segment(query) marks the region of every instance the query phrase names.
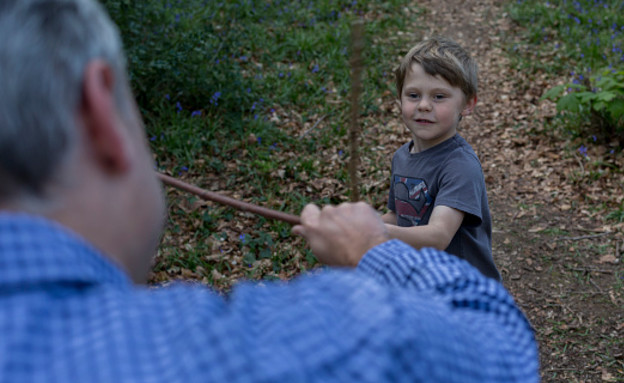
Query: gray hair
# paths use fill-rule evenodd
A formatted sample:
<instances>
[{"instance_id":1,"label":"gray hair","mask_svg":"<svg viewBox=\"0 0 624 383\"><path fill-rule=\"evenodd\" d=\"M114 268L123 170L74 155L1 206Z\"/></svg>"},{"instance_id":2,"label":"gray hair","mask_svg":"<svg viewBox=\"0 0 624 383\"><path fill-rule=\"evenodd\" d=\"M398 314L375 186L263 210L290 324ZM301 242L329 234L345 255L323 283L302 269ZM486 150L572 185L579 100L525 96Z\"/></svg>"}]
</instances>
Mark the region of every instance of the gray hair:
<instances>
[{"instance_id":1,"label":"gray hair","mask_svg":"<svg viewBox=\"0 0 624 383\"><path fill-rule=\"evenodd\" d=\"M97 0L0 0L0 201L26 193L35 196L42 196L45 187L70 151L77 137L76 114L82 99L83 76L87 65L92 59L103 59L112 67L116 80L115 98L117 106L126 112L127 90L126 64L119 32Z\"/></svg>"}]
</instances>

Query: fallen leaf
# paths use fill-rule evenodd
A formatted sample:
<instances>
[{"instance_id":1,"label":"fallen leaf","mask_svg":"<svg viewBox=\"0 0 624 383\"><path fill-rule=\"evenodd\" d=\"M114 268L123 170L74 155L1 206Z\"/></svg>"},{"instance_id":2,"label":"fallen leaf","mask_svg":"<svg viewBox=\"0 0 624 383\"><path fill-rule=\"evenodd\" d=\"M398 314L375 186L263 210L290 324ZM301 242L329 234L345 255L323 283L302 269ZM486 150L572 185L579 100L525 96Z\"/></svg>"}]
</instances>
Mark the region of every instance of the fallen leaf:
<instances>
[{"instance_id":1,"label":"fallen leaf","mask_svg":"<svg viewBox=\"0 0 624 383\"><path fill-rule=\"evenodd\" d=\"M598 262L599 263L603 264L604 263L613 263L613 264L617 263L618 260L617 259L614 255L610 254L608 254L601 257Z\"/></svg>"},{"instance_id":2,"label":"fallen leaf","mask_svg":"<svg viewBox=\"0 0 624 383\"><path fill-rule=\"evenodd\" d=\"M602 369L601 380L605 382L615 382L616 380L616 378L610 373L605 369Z\"/></svg>"}]
</instances>

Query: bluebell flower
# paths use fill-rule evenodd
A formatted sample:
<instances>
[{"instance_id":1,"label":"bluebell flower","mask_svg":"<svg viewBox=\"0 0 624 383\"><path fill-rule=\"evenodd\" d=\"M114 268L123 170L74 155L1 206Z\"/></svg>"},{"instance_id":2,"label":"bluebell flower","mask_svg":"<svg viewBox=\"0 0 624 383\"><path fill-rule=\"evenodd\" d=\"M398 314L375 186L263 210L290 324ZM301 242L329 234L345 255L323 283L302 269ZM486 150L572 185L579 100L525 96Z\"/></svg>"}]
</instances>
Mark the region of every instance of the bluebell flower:
<instances>
[{"instance_id":1,"label":"bluebell flower","mask_svg":"<svg viewBox=\"0 0 624 383\"><path fill-rule=\"evenodd\" d=\"M243 61L247 61L247 56L243 55L241 57L240 55L240 60Z\"/></svg>"},{"instance_id":2,"label":"bluebell flower","mask_svg":"<svg viewBox=\"0 0 624 383\"><path fill-rule=\"evenodd\" d=\"M312 73L317 73L319 70L319 68L317 64L316 63L312 70Z\"/></svg>"},{"instance_id":3,"label":"bluebell flower","mask_svg":"<svg viewBox=\"0 0 624 383\"><path fill-rule=\"evenodd\" d=\"M597 141L597 137L594 135L592 135L592 138L595 143Z\"/></svg>"},{"instance_id":4,"label":"bluebell flower","mask_svg":"<svg viewBox=\"0 0 624 383\"><path fill-rule=\"evenodd\" d=\"M581 145L578 150L580 154L584 156L585 157L589 156L587 154L587 147L586 147L583 145Z\"/></svg>"},{"instance_id":5,"label":"bluebell flower","mask_svg":"<svg viewBox=\"0 0 624 383\"><path fill-rule=\"evenodd\" d=\"M169 94L165 94L165 96L164 97L168 100L170 100L170 95Z\"/></svg>"},{"instance_id":6,"label":"bluebell flower","mask_svg":"<svg viewBox=\"0 0 624 383\"><path fill-rule=\"evenodd\" d=\"M201 112L200 110L196 110L191 113L191 117L201 116Z\"/></svg>"},{"instance_id":7,"label":"bluebell flower","mask_svg":"<svg viewBox=\"0 0 624 383\"><path fill-rule=\"evenodd\" d=\"M241 234L240 233L239 238L243 244L244 242L245 244L245 234Z\"/></svg>"},{"instance_id":8,"label":"bluebell flower","mask_svg":"<svg viewBox=\"0 0 624 383\"><path fill-rule=\"evenodd\" d=\"M220 98L221 94L221 92L220 91L216 91L212 96L210 102L210 103L214 105L218 105L218 99Z\"/></svg>"},{"instance_id":9,"label":"bluebell flower","mask_svg":"<svg viewBox=\"0 0 624 383\"><path fill-rule=\"evenodd\" d=\"M176 101L176 105L177 113L178 113L183 110L183 109L179 101L177 103Z\"/></svg>"},{"instance_id":10,"label":"bluebell flower","mask_svg":"<svg viewBox=\"0 0 624 383\"><path fill-rule=\"evenodd\" d=\"M151 138L150 136L150 141L154 141L158 138L156 136L152 136Z\"/></svg>"},{"instance_id":11,"label":"bluebell flower","mask_svg":"<svg viewBox=\"0 0 624 383\"><path fill-rule=\"evenodd\" d=\"M257 143L260 144L261 144L262 140L262 138L261 137L257 137Z\"/></svg>"}]
</instances>

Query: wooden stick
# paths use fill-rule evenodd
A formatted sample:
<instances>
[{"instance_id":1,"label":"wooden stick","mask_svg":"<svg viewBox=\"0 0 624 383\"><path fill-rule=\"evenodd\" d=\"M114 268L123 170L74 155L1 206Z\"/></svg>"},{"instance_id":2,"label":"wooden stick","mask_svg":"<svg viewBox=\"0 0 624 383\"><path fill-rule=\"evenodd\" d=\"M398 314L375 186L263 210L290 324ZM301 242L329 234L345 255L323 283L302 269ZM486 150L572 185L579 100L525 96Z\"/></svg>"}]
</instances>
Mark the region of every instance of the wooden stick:
<instances>
[{"instance_id":1,"label":"wooden stick","mask_svg":"<svg viewBox=\"0 0 624 383\"><path fill-rule=\"evenodd\" d=\"M300 218L297 216L275 210L270 209L242 201L197 187L175 178L161 173L157 173L159 178L163 183L173 187L193 194L203 199L227 205L236 209L253 213L265 217L265 218L279 220L294 225L300 224Z\"/></svg>"},{"instance_id":2,"label":"wooden stick","mask_svg":"<svg viewBox=\"0 0 624 383\"><path fill-rule=\"evenodd\" d=\"M351 122L349 131L350 153L349 169L351 196L351 201L356 203L359 199L359 184L357 172L360 160L358 148L359 148L359 139L360 131L358 122L359 112L358 106L360 94L362 90L361 78L362 66L362 58L364 25L362 20L358 20L352 24L351 39L351 60L350 58L351 71L350 118Z\"/></svg>"}]
</instances>

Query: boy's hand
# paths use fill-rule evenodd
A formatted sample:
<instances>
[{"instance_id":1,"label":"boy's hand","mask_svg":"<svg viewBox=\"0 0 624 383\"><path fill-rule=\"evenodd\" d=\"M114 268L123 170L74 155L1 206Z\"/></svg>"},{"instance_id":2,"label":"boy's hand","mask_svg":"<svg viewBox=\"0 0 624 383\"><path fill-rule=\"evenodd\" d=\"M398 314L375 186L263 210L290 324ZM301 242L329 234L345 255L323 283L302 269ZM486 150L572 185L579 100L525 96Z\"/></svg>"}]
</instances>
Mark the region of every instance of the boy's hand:
<instances>
[{"instance_id":1,"label":"boy's hand","mask_svg":"<svg viewBox=\"0 0 624 383\"><path fill-rule=\"evenodd\" d=\"M296 226L292 229L294 233L302 236L307 240L312 251L319 260L326 264L336 266L357 266L361 258L369 249L390 239L386 227L375 210L370 206L362 202L356 203L344 203L338 206L325 206L321 211L316 205L308 204L301 213L301 224Z\"/></svg>"}]
</instances>

